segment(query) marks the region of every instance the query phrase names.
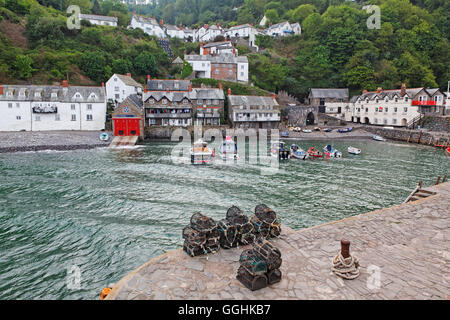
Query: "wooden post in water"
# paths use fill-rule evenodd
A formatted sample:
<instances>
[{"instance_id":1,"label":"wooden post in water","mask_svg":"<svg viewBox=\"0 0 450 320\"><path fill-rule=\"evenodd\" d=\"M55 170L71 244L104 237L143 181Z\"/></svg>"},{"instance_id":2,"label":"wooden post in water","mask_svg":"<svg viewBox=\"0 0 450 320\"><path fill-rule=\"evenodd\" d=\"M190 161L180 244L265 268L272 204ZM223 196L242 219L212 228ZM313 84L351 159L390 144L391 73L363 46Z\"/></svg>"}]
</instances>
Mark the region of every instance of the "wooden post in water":
<instances>
[{"instance_id":1,"label":"wooden post in water","mask_svg":"<svg viewBox=\"0 0 450 320\"><path fill-rule=\"evenodd\" d=\"M442 180L442 183L446 182L447 178L447 177L445 174Z\"/></svg>"},{"instance_id":2,"label":"wooden post in water","mask_svg":"<svg viewBox=\"0 0 450 320\"><path fill-rule=\"evenodd\" d=\"M419 190L423 187L422 186L423 183L421 179L418 184Z\"/></svg>"},{"instance_id":3,"label":"wooden post in water","mask_svg":"<svg viewBox=\"0 0 450 320\"><path fill-rule=\"evenodd\" d=\"M421 137L422 133L422 130L419 131L418 139L417 143L420 144Z\"/></svg>"},{"instance_id":4,"label":"wooden post in water","mask_svg":"<svg viewBox=\"0 0 450 320\"><path fill-rule=\"evenodd\" d=\"M436 181L435 185L438 185L440 182L440 176L438 176Z\"/></svg>"}]
</instances>

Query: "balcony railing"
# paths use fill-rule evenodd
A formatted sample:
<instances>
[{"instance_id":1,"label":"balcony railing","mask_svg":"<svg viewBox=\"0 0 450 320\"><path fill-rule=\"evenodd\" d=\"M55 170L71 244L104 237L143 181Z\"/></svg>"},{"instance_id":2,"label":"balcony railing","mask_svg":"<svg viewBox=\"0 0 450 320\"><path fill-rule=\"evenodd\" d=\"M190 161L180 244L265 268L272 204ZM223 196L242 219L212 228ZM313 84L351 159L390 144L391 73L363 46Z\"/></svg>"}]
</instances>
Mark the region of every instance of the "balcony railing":
<instances>
[{"instance_id":1,"label":"balcony railing","mask_svg":"<svg viewBox=\"0 0 450 320\"><path fill-rule=\"evenodd\" d=\"M49 106L41 107L37 106L32 108L34 114L35 113L57 113L58 108L55 106Z\"/></svg>"},{"instance_id":2,"label":"balcony railing","mask_svg":"<svg viewBox=\"0 0 450 320\"><path fill-rule=\"evenodd\" d=\"M191 118L193 114L189 113L149 113L151 114L147 114L147 118L154 119L184 119Z\"/></svg>"},{"instance_id":3,"label":"balcony railing","mask_svg":"<svg viewBox=\"0 0 450 320\"><path fill-rule=\"evenodd\" d=\"M413 100L412 102L412 106L436 106L438 102L430 100L429 101L425 101Z\"/></svg>"}]
</instances>

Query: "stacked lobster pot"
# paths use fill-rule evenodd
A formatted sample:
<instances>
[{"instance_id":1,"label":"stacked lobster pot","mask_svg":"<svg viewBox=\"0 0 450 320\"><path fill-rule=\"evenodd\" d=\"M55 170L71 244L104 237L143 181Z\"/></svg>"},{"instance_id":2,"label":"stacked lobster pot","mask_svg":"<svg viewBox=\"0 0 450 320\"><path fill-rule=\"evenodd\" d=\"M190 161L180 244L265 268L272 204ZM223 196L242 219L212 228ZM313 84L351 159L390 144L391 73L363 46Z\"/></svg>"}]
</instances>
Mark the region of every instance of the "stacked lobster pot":
<instances>
[{"instance_id":1,"label":"stacked lobster pot","mask_svg":"<svg viewBox=\"0 0 450 320\"><path fill-rule=\"evenodd\" d=\"M246 216L238 207L234 206L229 208L226 215L226 219L220 220L218 224L219 228L220 238L220 246L225 249L233 248L239 245L245 245L253 243L255 238L253 225Z\"/></svg>"},{"instance_id":2,"label":"stacked lobster pot","mask_svg":"<svg viewBox=\"0 0 450 320\"><path fill-rule=\"evenodd\" d=\"M259 236L254 242L251 249L243 251L240 257L240 266L237 274L237 278L244 286L253 291L261 289L278 282L281 281L282 272L279 269L281 266L282 261L281 256L281 252L264 238Z\"/></svg>"},{"instance_id":3,"label":"stacked lobster pot","mask_svg":"<svg viewBox=\"0 0 450 320\"><path fill-rule=\"evenodd\" d=\"M277 217L276 213L270 208L264 204L255 206L255 215L249 220L253 224L255 235L260 236L267 239L272 238L278 237L281 233L281 219Z\"/></svg>"},{"instance_id":4,"label":"stacked lobster pot","mask_svg":"<svg viewBox=\"0 0 450 320\"><path fill-rule=\"evenodd\" d=\"M219 242L220 236L217 223L211 218L201 214L202 213L198 212L193 214L190 220L190 226L185 227L182 234L184 241L183 250L192 257L198 256L204 254L213 253L219 250L220 247Z\"/></svg>"}]
</instances>

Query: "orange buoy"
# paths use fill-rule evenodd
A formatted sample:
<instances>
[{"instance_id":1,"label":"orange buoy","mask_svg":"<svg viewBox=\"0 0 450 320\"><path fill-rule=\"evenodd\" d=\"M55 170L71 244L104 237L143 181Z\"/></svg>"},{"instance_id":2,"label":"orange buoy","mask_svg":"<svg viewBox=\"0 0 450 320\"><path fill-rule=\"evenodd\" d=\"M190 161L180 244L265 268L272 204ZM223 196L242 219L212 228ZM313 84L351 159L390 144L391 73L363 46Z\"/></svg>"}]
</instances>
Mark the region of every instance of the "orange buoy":
<instances>
[{"instance_id":1,"label":"orange buoy","mask_svg":"<svg viewBox=\"0 0 450 320\"><path fill-rule=\"evenodd\" d=\"M100 296L100 300L104 300L109 293L111 292L112 288L106 287L108 288L104 288L101 293Z\"/></svg>"}]
</instances>

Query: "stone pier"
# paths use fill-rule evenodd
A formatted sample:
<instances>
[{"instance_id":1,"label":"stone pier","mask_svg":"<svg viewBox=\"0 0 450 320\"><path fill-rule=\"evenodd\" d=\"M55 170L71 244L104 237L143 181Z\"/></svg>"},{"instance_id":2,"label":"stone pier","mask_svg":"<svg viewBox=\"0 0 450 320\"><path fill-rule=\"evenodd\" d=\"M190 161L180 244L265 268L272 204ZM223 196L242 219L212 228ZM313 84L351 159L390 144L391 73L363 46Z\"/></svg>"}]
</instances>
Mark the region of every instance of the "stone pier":
<instances>
[{"instance_id":1,"label":"stone pier","mask_svg":"<svg viewBox=\"0 0 450 320\"><path fill-rule=\"evenodd\" d=\"M417 201L392 207L297 231L284 227L281 238L273 240L273 244L281 250L283 262L281 268L283 274L282 281L261 290L252 292L243 286L236 278L240 254L245 247L228 250L221 250L216 254L193 258L189 257L180 249L172 251L151 260L119 281L114 287L107 299L295 299L450 299L450 181L427 189L438 194ZM332 260L339 250L342 237L351 241L350 252L360 260L360 276L353 280L343 280L331 272Z\"/></svg>"}]
</instances>

